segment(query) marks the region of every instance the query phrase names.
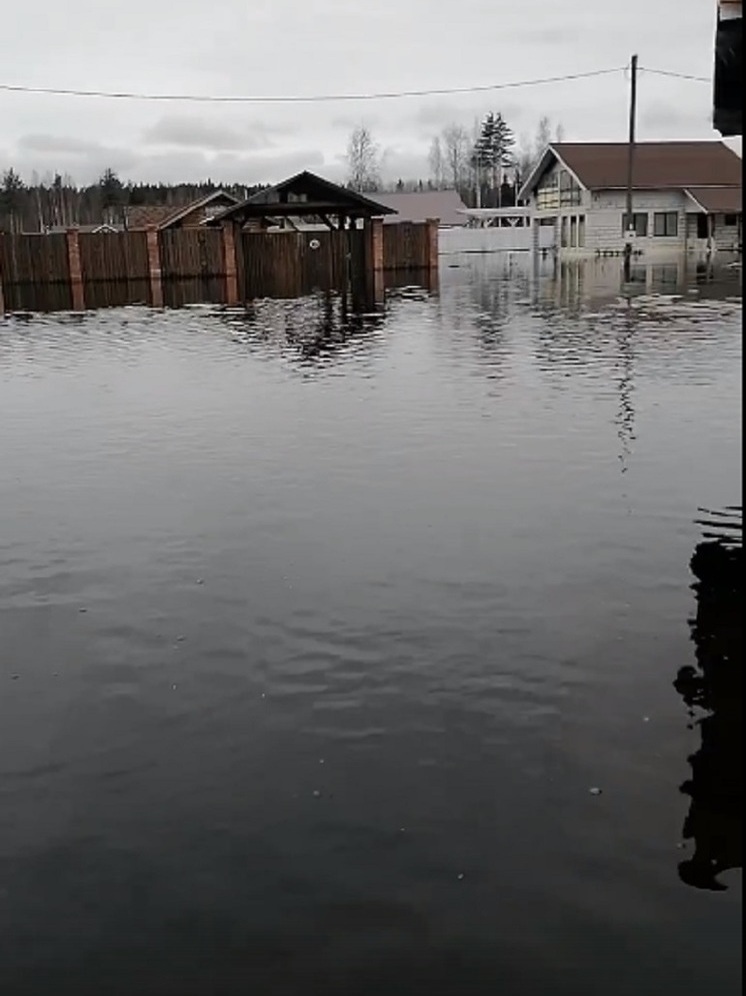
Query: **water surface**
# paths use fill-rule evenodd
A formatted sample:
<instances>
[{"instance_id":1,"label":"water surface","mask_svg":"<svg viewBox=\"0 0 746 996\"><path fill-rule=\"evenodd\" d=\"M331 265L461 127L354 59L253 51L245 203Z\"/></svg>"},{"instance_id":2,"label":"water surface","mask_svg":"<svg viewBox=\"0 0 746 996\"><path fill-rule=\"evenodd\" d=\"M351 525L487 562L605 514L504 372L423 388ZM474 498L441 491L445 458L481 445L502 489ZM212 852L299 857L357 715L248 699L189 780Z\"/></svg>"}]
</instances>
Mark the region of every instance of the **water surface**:
<instances>
[{"instance_id":1,"label":"water surface","mask_svg":"<svg viewBox=\"0 0 746 996\"><path fill-rule=\"evenodd\" d=\"M673 682L695 655L688 624L696 609L688 563L702 534L696 509L740 503L741 305L737 271L644 274L630 298L620 297L618 262L536 273L518 259L462 257L444 263L438 295L411 287L389 291L384 307L356 315L337 297L265 302L243 309L117 309L79 316L14 316L0 320L0 984L3 994L190 996L420 993L692 994L740 992L740 871L722 874L723 893L691 888L680 879L688 798L680 792L699 735Z\"/></svg>"}]
</instances>

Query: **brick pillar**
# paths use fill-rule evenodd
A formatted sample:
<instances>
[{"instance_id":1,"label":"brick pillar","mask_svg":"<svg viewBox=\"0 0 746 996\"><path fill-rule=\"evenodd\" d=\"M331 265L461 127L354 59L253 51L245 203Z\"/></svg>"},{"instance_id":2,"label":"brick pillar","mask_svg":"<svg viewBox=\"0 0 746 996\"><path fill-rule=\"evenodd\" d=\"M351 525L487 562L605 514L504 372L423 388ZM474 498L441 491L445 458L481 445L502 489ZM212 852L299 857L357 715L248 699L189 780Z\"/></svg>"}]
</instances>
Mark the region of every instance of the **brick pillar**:
<instances>
[{"instance_id":1,"label":"brick pillar","mask_svg":"<svg viewBox=\"0 0 746 996\"><path fill-rule=\"evenodd\" d=\"M151 305L155 308L160 308L164 305L158 231L154 226L149 226L146 232L150 287L151 291Z\"/></svg>"},{"instance_id":2,"label":"brick pillar","mask_svg":"<svg viewBox=\"0 0 746 996\"><path fill-rule=\"evenodd\" d=\"M369 223L370 231L370 265L373 272L383 272L384 268L383 220L380 218L372 218Z\"/></svg>"},{"instance_id":3,"label":"brick pillar","mask_svg":"<svg viewBox=\"0 0 746 996\"><path fill-rule=\"evenodd\" d=\"M426 223L427 227L427 289L432 293L437 293L439 289L439 219L427 219Z\"/></svg>"},{"instance_id":4,"label":"brick pillar","mask_svg":"<svg viewBox=\"0 0 746 996\"><path fill-rule=\"evenodd\" d=\"M427 268L431 270L438 268L439 240L439 219L427 219L426 223L427 227Z\"/></svg>"},{"instance_id":5,"label":"brick pillar","mask_svg":"<svg viewBox=\"0 0 746 996\"><path fill-rule=\"evenodd\" d=\"M85 300L78 230L74 228L69 228L66 234L67 250L72 302L72 310L77 311L85 311Z\"/></svg>"},{"instance_id":6,"label":"brick pillar","mask_svg":"<svg viewBox=\"0 0 746 996\"><path fill-rule=\"evenodd\" d=\"M225 278L225 303L229 305L237 304L239 300L238 280L236 250L236 226L230 221L223 224L222 232Z\"/></svg>"}]
</instances>

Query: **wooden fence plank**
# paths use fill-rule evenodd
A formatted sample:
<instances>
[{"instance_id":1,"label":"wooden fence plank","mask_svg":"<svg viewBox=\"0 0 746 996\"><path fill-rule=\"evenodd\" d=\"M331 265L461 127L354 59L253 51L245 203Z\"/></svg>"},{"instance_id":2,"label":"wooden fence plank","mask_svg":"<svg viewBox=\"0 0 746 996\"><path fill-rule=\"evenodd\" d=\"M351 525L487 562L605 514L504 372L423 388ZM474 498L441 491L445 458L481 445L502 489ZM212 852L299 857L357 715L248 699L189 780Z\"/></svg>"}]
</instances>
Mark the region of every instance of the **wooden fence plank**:
<instances>
[{"instance_id":1,"label":"wooden fence plank","mask_svg":"<svg viewBox=\"0 0 746 996\"><path fill-rule=\"evenodd\" d=\"M358 229L309 232L235 232L236 292L240 301L258 297L297 297L319 290L346 290L351 280L368 280L373 264L367 243L369 232ZM0 234L0 266L6 310L69 310L73 305L66 234ZM84 303L89 308L153 302L147 232L113 233L77 233ZM237 295L231 290L225 263L224 235L221 229L189 228L158 232L160 280L166 307L192 303L222 303ZM427 222L383 225L383 267L387 272L416 273L431 269L437 243Z\"/></svg>"}]
</instances>

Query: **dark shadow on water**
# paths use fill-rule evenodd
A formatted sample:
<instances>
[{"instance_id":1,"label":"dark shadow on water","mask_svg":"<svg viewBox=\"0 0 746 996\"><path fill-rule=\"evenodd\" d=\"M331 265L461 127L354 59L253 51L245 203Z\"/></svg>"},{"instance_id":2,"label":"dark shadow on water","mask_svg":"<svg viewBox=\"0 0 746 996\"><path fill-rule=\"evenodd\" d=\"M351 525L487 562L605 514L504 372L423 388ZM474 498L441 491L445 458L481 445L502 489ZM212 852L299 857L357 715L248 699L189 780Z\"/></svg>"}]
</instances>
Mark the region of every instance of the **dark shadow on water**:
<instances>
[{"instance_id":1,"label":"dark shadow on water","mask_svg":"<svg viewBox=\"0 0 746 996\"><path fill-rule=\"evenodd\" d=\"M264 299L248 303L243 309L225 311L223 319L230 328L234 341L269 354L281 355L304 367L328 365L365 341L370 341L385 321L385 309L363 291L346 293L324 291L303 298L286 300Z\"/></svg>"},{"instance_id":2,"label":"dark shadow on water","mask_svg":"<svg viewBox=\"0 0 746 996\"><path fill-rule=\"evenodd\" d=\"M701 736L700 748L688 758L692 776L681 785L681 791L692 799L684 825L683 838L694 842L694 855L679 864L679 876L685 884L698 889L720 891L728 888L717 878L725 871L742 868L742 666L742 603L743 599L742 552L742 509L734 507L720 512L708 512L700 523L706 530L703 541L697 545L690 566L697 580L693 586L697 600L696 616L691 622L691 632L696 650L696 666L688 665L680 669L674 685L684 700Z\"/></svg>"}]
</instances>

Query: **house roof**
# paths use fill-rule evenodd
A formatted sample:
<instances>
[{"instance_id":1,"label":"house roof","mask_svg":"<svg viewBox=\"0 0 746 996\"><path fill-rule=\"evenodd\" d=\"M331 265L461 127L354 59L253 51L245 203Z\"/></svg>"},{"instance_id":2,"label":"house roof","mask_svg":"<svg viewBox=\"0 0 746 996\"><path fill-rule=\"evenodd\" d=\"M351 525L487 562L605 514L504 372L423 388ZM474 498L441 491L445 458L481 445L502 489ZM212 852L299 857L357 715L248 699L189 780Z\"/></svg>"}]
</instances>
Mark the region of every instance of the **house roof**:
<instances>
[{"instance_id":1,"label":"house roof","mask_svg":"<svg viewBox=\"0 0 746 996\"><path fill-rule=\"evenodd\" d=\"M60 225L48 226L45 230L47 234L62 234L67 232L72 227L80 234L116 233L122 230L120 226L107 223L94 223L69 226L65 225Z\"/></svg>"},{"instance_id":2,"label":"house roof","mask_svg":"<svg viewBox=\"0 0 746 996\"><path fill-rule=\"evenodd\" d=\"M129 230L145 229L152 226L159 227L176 209L171 205L135 205L126 207L124 211L126 226Z\"/></svg>"},{"instance_id":3,"label":"house roof","mask_svg":"<svg viewBox=\"0 0 746 996\"><path fill-rule=\"evenodd\" d=\"M391 214L394 210L361 194L333 183L308 171L303 171L274 186L263 189L246 200L231 207L212 218L211 224L218 224L226 219L244 223L250 217L257 218L282 214L300 217L327 213L332 214L344 214L349 217L375 217Z\"/></svg>"},{"instance_id":4,"label":"house roof","mask_svg":"<svg viewBox=\"0 0 746 996\"><path fill-rule=\"evenodd\" d=\"M742 161L738 155L722 142L703 141L699 142L658 142L636 143L634 155L633 184L634 189L680 189L695 186L741 186ZM627 181L628 143L551 143L527 180L518 196L531 193L553 161L557 158L573 173L582 186L589 190L626 188Z\"/></svg>"},{"instance_id":5,"label":"house roof","mask_svg":"<svg viewBox=\"0 0 746 996\"><path fill-rule=\"evenodd\" d=\"M465 210L465 206L458 192L454 190L400 192L376 194L377 201L396 212L396 216L389 216L387 220L393 222L423 222L430 219L438 219L441 225L463 226L466 220L465 215L458 213Z\"/></svg>"},{"instance_id":6,"label":"house roof","mask_svg":"<svg viewBox=\"0 0 746 996\"><path fill-rule=\"evenodd\" d=\"M712 214L716 213L731 214L737 214L742 212L742 187L688 187L685 192L702 212Z\"/></svg>"},{"instance_id":7,"label":"house roof","mask_svg":"<svg viewBox=\"0 0 746 996\"><path fill-rule=\"evenodd\" d=\"M226 191L220 189L211 192L198 199L181 206L167 205L139 205L127 207L124 212L128 230L136 230L155 226L160 229L170 227L194 211L218 201L231 205L238 203L238 199Z\"/></svg>"}]
</instances>

